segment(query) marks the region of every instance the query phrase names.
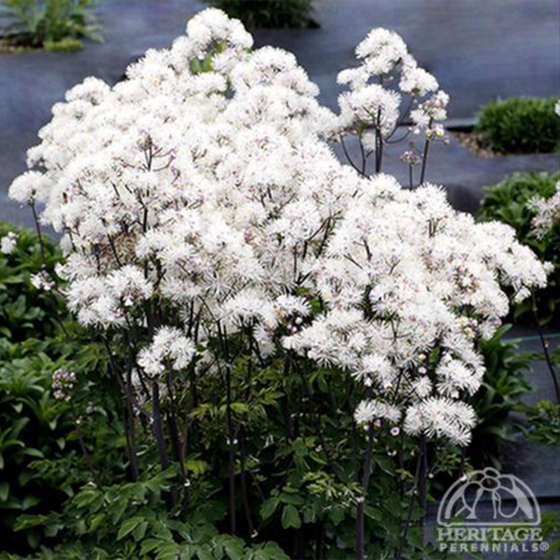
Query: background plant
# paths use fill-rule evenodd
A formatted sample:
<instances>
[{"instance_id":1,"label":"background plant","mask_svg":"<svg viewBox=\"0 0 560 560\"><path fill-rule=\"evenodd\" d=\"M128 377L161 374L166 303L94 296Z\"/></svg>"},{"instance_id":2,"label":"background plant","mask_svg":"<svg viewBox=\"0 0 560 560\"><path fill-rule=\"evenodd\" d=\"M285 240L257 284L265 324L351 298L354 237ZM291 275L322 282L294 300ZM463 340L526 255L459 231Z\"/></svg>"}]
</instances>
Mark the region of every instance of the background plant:
<instances>
[{"instance_id":1,"label":"background plant","mask_svg":"<svg viewBox=\"0 0 560 560\"><path fill-rule=\"evenodd\" d=\"M557 446L560 442L560 405L554 403L548 400L541 400L532 407L525 407L524 411L527 415L529 422L528 434L531 439L549 446Z\"/></svg>"},{"instance_id":2,"label":"background plant","mask_svg":"<svg viewBox=\"0 0 560 560\"><path fill-rule=\"evenodd\" d=\"M52 274L55 265L61 258L61 251L52 244L45 244L42 251L38 238L21 229L0 222L0 239L5 238L10 232L17 237L17 249L9 253L0 252L0 334L6 342L16 343L36 338L40 339L53 336L60 327L59 315L64 316L65 306L61 297L51 292L38 289L30 282L33 276L45 271Z\"/></svg>"},{"instance_id":3,"label":"background plant","mask_svg":"<svg viewBox=\"0 0 560 560\"><path fill-rule=\"evenodd\" d=\"M312 0L205 0L211 5L222 10L233 18L240 19L248 29L269 28L306 28L315 25L312 19L313 9Z\"/></svg>"},{"instance_id":4,"label":"background plant","mask_svg":"<svg viewBox=\"0 0 560 560\"><path fill-rule=\"evenodd\" d=\"M560 120L555 113L556 98L511 98L506 100L488 104L480 112L475 130L479 135L482 145L498 152L507 153L546 153L556 151L560 145Z\"/></svg>"},{"instance_id":5,"label":"background plant","mask_svg":"<svg viewBox=\"0 0 560 560\"><path fill-rule=\"evenodd\" d=\"M3 0L1 15L5 22L1 30L2 37L17 46L36 48L43 48L49 51L60 51L71 52L82 48L81 38L85 37L95 40L102 40L102 36L98 32L98 27L92 14L92 10L96 5L96 0Z\"/></svg>"}]
</instances>

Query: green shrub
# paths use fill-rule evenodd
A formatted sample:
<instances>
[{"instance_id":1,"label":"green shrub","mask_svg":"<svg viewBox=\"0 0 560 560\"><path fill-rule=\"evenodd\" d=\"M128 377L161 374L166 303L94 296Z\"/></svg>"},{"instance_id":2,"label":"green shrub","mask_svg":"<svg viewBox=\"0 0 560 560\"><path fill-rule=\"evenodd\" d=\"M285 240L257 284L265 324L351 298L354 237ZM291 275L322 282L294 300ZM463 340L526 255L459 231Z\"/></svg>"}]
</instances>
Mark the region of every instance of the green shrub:
<instances>
[{"instance_id":1,"label":"green shrub","mask_svg":"<svg viewBox=\"0 0 560 560\"><path fill-rule=\"evenodd\" d=\"M48 345L33 340L25 344L4 346L0 360L0 531L6 538L6 544L19 548L23 547L22 539L32 546L38 544L41 536L38 530L34 529L21 533L13 533L14 527L20 514L32 512L36 513L49 511L62 503L65 491L59 486L53 486L33 469L32 462L46 458L62 457L66 453L72 454L72 446L67 439L72 431L70 415L67 404L54 399L50 390L52 373L63 360L54 360L48 356Z\"/></svg>"},{"instance_id":2,"label":"green shrub","mask_svg":"<svg viewBox=\"0 0 560 560\"><path fill-rule=\"evenodd\" d=\"M97 30L97 26L91 12L92 8L96 5L96 0L3 0L3 9L2 16L7 22L1 30L1 35L15 45L33 48L44 48L51 51L72 52L81 48L80 37L87 37L97 41L102 39Z\"/></svg>"},{"instance_id":3,"label":"green shrub","mask_svg":"<svg viewBox=\"0 0 560 560\"><path fill-rule=\"evenodd\" d=\"M554 194L556 181L560 180L560 173L551 174L543 173L517 173L498 184L485 188L486 196L483 201L478 216L485 221L496 220L507 224L514 228L521 243L528 245L542 260L553 264L553 271L548 278L548 286L535 294L542 324L557 323L560 318L560 229L557 224L543 239L539 239L531 232L531 221L534 214L528 206L528 201L537 196L547 198ZM515 317L527 317L532 321L531 309L532 305L530 298L515 307Z\"/></svg>"},{"instance_id":4,"label":"green shrub","mask_svg":"<svg viewBox=\"0 0 560 560\"><path fill-rule=\"evenodd\" d=\"M313 26L312 16L312 0L205 0L210 4L224 11L230 16L241 20L248 29L261 28L304 28Z\"/></svg>"},{"instance_id":5,"label":"green shrub","mask_svg":"<svg viewBox=\"0 0 560 560\"><path fill-rule=\"evenodd\" d=\"M556 99L552 98L512 98L508 100L487 104L478 115L478 123L475 130L479 133L481 143L486 147L498 152L507 153L547 153L557 150L560 145L560 119L554 110Z\"/></svg>"},{"instance_id":6,"label":"green shrub","mask_svg":"<svg viewBox=\"0 0 560 560\"><path fill-rule=\"evenodd\" d=\"M12 546L19 547L26 541L32 546L39 542L39 533L35 529L17 535L13 531L18 515L26 512L48 511L62 502L63 494L60 487L53 486L37 474L31 466L34 461L50 457L62 457L63 452L67 452L68 436L71 431L68 405L54 399L50 391L51 375L63 363L64 344L56 343L56 337L61 331L60 323L64 308L61 299L53 294L37 290L31 283L31 276L43 270L43 252L47 268L51 273L60 253L46 241L42 252L37 236L0 223L0 239L10 232L17 234L16 248L7 254L0 252L0 532Z\"/></svg>"}]
</instances>

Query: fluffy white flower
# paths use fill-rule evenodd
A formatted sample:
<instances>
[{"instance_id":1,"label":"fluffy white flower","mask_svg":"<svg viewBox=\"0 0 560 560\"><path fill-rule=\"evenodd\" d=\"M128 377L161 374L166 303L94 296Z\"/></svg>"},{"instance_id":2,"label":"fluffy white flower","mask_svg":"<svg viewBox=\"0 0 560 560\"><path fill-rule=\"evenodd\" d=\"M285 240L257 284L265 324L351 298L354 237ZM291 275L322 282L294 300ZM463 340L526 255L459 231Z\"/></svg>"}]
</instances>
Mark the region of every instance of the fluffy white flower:
<instances>
[{"instance_id":1,"label":"fluffy white flower","mask_svg":"<svg viewBox=\"0 0 560 560\"><path fill-rule=\"evenodd\" d=\"M556 184L556 190L554 194L547 199L540 197L533 198L529 203L529 209L536 214L533 218L531 223L533 232L537 238L543 238L560 220L560 180Z\"/></svg>"},{"instance_id":2,"label":"fluffy white flower","mask_svg":"<svg viewBox=\"0 0 560 560\"><path fill-rule=\"evenodd\" d=\"M366 400L361 402L360 402L355 412L354 417L358 425L366 425L376 420L386 420L392 423L396 423L400 420L401 414L397 408L388 404L371 400Z\"/></svg>"},{"instance_id":3,"label":"fluffy white flower","mask_svg":"<svg viewBox=\"0 0 560 560\"><path fill-rule=\"evenodd\" d=\"M407 56L407 49L406 45L400 36L396 33L386 29L380 28L372 30L367 36L356 48L356 54L358 58L364 60L364 64L367 68L370 74L376 75L389 73L395 66Z\"/></svg>"},{"instance_id":4,"label":"fluffy white flower","mask_svg":"<svg viewBox=\"0 0 560 560\"><path fill-rule=\"evenodd\" d=\"M522 296L546 283L546 270L529 249L518 244L511 228L497 223L480 224L451 208L441 188L427 184L413 191L403 189L394 178L378 173L371 181L338 161L325 141L326 134L357 133L369 148L392 135L398 123L401 94L411 94L414 126L430 140L440 138L448 99L431 76L417 66L398 34L376 29L357 47L361 67L341 73L339 80L351 89L340 97L341 114L337 117L316 102L317 89L291 54L270 47L249 52L252 41L240 23L211 8L196 16L170 50L153 50L127 70L128 79L112 87L90 78L67 93L66 102L53 106L53 120L40 131L41 144L28 151L30 171L14 181L9 194L20 202L46 201L41 220L62 233L66 262L56 270L66 281L67 304L83 325L113 332L132 328L150 341L138 354L139 373L155 376L189 367L199 347L196 367L217 368L229 336L250 337L248 347L263 359L282 359L284 349L348 376L368 395L355 412L360 425L383 419L395 424L404 418L406 431L466 443L475 418L465 401L479 387L484 370L477 340L492 333L509 308L507 290ZM394 74L399 74L400 93L386 88ZM445 356L439 364L428 360L436 348Z\"/></svg>"},{"instance_id":5,"label":"fluffy white flower","mask_svg":"<svg viewBox=\"0 0 560 560\"><path fill-rule=\"evenodd\" d=\"M404 424L405 431L412 435L425 434L431 438L442 438L451 440L455 444L466 446L470 441L470 433L476 422L476 416L472 407L462 402L455 401L445 398L435 398L429 398L412 405L407 411Z\"/></svg>"},{"instance_id":6,"label":"fluffy white flower","mask_svg":"<svg viewBox=\"0 0 560 560\"><path fill-rule=\"evenodd\" d=\"M438 89L438 83L434 76L423 69L415 65L411 66L405 66L402 73L399 86L402 91L408 93L414 93L423 96Z\"/></svg>"},{"instance_id":7,"label":"fluffy white flower","mask_svg":"<svg viewBox=\"0 0 560 560\"><path fill-rule=\"evenodd\" d=\"M159 375L165 372L167 368L177 371L179 371L188 367L196 351L194 343L180 329L169 327L161 327L157 332L149 346L141 350L138 356L138 365L149 375Z\"/></svg>"},{"instance_id":8,"label":"fluffy white flower","mask_svg":"<svg viewBox=\"0 0 560 560\"><path fill-rule=\"evenodd\" d=\"M388 136L395 128L399 114L400 96L395 92L388 90L377 84L373 84L342 94L339 99L341 112L340 123L343 128L350 128L357 125L370 125L379 128L384 136Z\"/></svg>"},{"instance_id":9,"label":"fluffy white flower","mask_svg":"<svg viewBox=\"0 0 560 560\"><path fill-rule=\"evenodd\" d=\"M17 245L17 241L18 235L14 232L9 232L0 239L0 252L6 254L10 254L16 249Z\"/></svg>"},{"instance_id":10,"label":"fluffy white flower","mask_svg":"<svg viewBox=\"0 0 560 560\"><path fill-rule=\"evenodd\" d=\"M34 171L28 171L14 180L9 190L9 196L18 202L23 203L29 203L42 198L44 192L49 186L48 179L41 173Z\"/></svg>"}]
</instances>

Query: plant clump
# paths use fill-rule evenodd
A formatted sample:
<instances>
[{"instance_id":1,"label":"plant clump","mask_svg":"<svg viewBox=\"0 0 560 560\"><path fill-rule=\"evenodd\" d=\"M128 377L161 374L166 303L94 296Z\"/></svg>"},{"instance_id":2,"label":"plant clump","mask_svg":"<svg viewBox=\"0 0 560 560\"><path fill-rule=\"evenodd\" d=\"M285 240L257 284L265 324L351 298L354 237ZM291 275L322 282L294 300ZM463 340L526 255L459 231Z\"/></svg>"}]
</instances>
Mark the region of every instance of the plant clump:
<instances>
[{"instance_id":1,"label":"plant clump","mask_svg":"<svg viewBox=\"0 0 560 560\"><path fill-rule=\"evenodd\" d=\"M313 9L312 0L206 0L209 4L224 11L229 17L239 19L248 29L271 28L305 28L317 26L312 18Z\"/></svg>"},{"instance_id":2,"label":"plant clump","mask_svg":"<svg viewBox=\"0 0 560 560\"><path fill-rule=\"evenodd\" d=\"M484 147L500 153L548 153L558 150L560 146L560 120L555 113L556 99L552 98L511 98L506 100L487 104L478 115L478 123L475 128L480 144Z\"/></svg>"},{"instance_id":3,"label":"plant clump","mask_svg":"<svg viewBox=\"0 0 560 560\"><path fill-rule=\"evenodd\" d=\"M47 51L68 52L73 52L81 49L83 45L82 41L84 37L99 41L103 38L98 32L98 26L91 12L96 4L96 0L4 0L0 15L6 22L0 29L0 39L4 48L8 50L43 49Z\"/></svg>"}]
</instances>

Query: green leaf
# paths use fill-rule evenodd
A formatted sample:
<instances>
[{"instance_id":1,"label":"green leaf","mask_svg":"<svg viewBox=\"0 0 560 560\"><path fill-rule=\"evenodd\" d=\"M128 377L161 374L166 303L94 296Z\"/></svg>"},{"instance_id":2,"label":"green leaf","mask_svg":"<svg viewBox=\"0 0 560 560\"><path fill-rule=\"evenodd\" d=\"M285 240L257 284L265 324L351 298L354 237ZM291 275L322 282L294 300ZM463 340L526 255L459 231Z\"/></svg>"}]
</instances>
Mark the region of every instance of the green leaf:
<instances>
[{"instance_id":1,"label":"green leaf","mask_svg":"<svg viewBox=\"0 0 560 560\"><path fill-rule=\"evenodd\" d=\"M277 543L273 542L267 542L263 550L269 555L269 557L275 560L290 560L290 558L281 548Z\"/></svg>"},{"instance_id":2,"label":"green leaf","mask_svg":"<svg viewBox=\"0 0 560 560\"><path fill-rule=\"evenodd\" d=\"M279 498L275 497L271 497L264 502L261 506L260 511L261 519L265 520L271 517L276 510L280 502Z\"/></svg>"},{"instance_id":3,"label":"green leaf","mask_svg":"<svg viewBox=\"0 0 560 560\"><path fill-rule=\"evenodd\" d=\"M144 537L146 533L148 527L148 523L145 519L134 529L133 533L133 537L136 542L141 542Z\"/></svg>"},{"instance_id":4,"label":"green leaf","mask_svg":"<svg viewBox=\"0 0 560 560\"><path fill-rule=\"evenodd\" d=\"M301 527L301 519L297 509L291 504L288 504L284 506L282 517L282 526L286 529L292 527L297 529Z\"/></svg>"},{"instance_id":5,"label":"green leaf","mask_svg":"<svg viewBox=\"0 0 560 560\"><path fill-rule=\"evenodd\" d=\"M89 532L95 532L98 527L105 521L106 517L107 517L105 512L101 512L101 513L96 514L92 519L90 523Z\"/></svg>"},{"instance_id":6,"label":"green leaf","mask_svg":"<svg viewBox=\"0 0 560 560\"><path fill-rule=\"evenodd\" d=\"M141 548L140 550L141 556L145 556L154 551L162 542L158 539L153 538L149 538L144 540L141 544Z\"/></svg>"},{"instance_id":7,"label":"green leaf","mask_svg":"<svg viewBox=\"0 0 560 560\"><path fill-rule=\"evenodd\" d=\"M54 524L47 525L45 528L44 533L45 531L45 536L52 538L56 537L59 531L63 529L64 525L60 523L52 523Z\"/></svg>"},{"instance_id":8,"label":"green leaf","mask_svg":"<svg viewBox=\"0 0 560 560\"><path fill-rule=\"evenodd\" d=\"M119 530L117 536L117 540L120 540L133 531L143 520L143 518L136 516L124 521Z\"/></svg>"},{"instance_id":9,"label":"green leaf","mask_svg":"<svg viewBox=\"0 0 560 560\"><path fill-rule=\"evenodd\" d=\"M175 543L171 542L164 542L157 547L157 560L173 560L177 558L181 551L180 546Z\"/></svg>"},{"instance_id":10,"label":"green leaf","mask_svg":"<svg viewBox=\"0 0 560 560\"><path fill-rule=\"evenodd\" d=\"M283 492L280 495L280 499L283 503L288 504L299 506L304 504L304 500L300 495Z\"/></svg>"},{"instance_id":11,"label":"green leaf","mask_svg":"<svg viewBox=\"0 0 560 560\"><path fill-rule=\"evenodd\" d=\"M8 499L10 488L8 482L1 482L0 485L0 501L5 501Z\"/></svg>"}]
</instances>

